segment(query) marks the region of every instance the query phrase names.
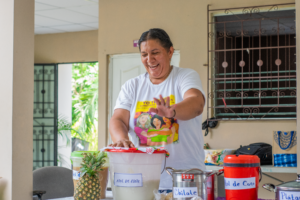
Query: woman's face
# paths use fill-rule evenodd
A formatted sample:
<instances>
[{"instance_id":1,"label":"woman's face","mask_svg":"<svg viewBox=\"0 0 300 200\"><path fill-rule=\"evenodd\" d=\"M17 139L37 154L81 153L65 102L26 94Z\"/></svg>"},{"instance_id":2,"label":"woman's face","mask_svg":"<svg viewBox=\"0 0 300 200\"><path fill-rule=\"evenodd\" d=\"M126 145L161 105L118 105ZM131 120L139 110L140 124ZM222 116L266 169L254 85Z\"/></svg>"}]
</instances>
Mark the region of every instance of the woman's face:
<instances>
[{"instance_id":1,"label":"woman's face","mask_svg":"<svg viewBox=\"0 0 300 200\"><path fill-rule=\"evenodd\" d=\"M160 45L159 41L150 39L141 43L140 50L141 48L141 59L150 77L150 79L154 84L158 84L163 81L168 77L170 70L170 63L174 50L172 46L168 52L164 47Z\"/></svg>"},{"instance_id":2,"label":"woman's face","mask_svg":"<svg viewBox=\"0 0 300 200\"><path fill-rule=\"evenodd\" d=\"M139 118L139 123L142 125L146 124L148 117L147 115L144 115Z\"/></svg>"},{"instance_id":3,"label":"woman's face","mask_svg":"<svg viewBox=\"0 0 300 200\"><path fill-rule=\"evenodd\" d=\"M161 121L159 119L155 118L153 121L153 123L158 130L161 126Z\"/></svg>"}]
</instances>

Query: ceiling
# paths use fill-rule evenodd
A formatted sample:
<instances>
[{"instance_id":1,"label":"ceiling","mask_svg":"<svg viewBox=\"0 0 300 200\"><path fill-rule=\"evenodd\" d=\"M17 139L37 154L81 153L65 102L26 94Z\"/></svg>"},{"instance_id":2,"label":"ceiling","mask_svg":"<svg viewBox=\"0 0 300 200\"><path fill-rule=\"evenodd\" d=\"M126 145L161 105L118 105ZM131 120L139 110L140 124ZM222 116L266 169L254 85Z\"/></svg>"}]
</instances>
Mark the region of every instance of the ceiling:
<instances>
[{"instance_id":1,"label":"ceiling","mask_svg":"<svg viewBox=\"0 0 300 200\"><path fill-rule=\"evenodd\" d=\"M49 34L53 33L74 32L79 31L98 30L98 0L35 0L35 34Z\"/></svg>"}]
</instances>

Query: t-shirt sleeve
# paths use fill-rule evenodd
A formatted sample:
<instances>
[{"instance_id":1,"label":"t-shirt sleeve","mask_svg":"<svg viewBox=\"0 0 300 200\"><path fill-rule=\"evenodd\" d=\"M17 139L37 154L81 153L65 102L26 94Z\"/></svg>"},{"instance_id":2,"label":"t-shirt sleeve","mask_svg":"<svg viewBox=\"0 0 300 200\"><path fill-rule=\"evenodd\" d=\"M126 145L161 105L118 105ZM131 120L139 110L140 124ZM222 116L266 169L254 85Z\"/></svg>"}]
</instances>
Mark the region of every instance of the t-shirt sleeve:
<instances>
[{"instance_id":1,"label":"t-shirt sleeve","mask_svg":"<svg viewBox=\"0 0 300 200\"><path fill-rule=\"evenodd\" d=\"M189 90L190 89L198 89L203 95L206 104L206 96L203 90L202 85L199 74L194 70L190 69L186 69L181 73L179 75L180 79L179 86L180 91L182 95L182 99L184 96L185 92Z\"/></svg>"},{"instance_id":2,"label":"t-shirt sleeve","mask_svg":"<svg viewBox=\"0 0 300 200\"><path fill-rule=\"evenodd\" d=\"M131 107L133 102L134 92L133 83L132 85L131 80L129 80L123 85L116 101L116 106L115 104L114 110L120 108L130 111L131 111Z\"/></svg>"}]
</instances>

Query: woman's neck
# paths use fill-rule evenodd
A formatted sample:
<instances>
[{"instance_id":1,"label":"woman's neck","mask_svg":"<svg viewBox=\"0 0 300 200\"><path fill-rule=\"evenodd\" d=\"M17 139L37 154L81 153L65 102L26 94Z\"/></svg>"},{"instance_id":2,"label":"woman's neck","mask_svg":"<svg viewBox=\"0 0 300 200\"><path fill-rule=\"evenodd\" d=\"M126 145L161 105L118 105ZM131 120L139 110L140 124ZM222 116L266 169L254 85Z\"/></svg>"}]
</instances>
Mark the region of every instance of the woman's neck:
<instances>
[{"instance_id":1,"label":"woman's neck","mask_svg":"<svg viewBox=\"0 0 300 200\"><path fill-rule=\"evenodd\" d=\"M171 72L173 68L173 67L171 64L169 72L164 77L156 79L157 78L151 78L149 74L149 78L152 84L159 84L163 82L163 81L167 79Z\"/></svg>"}]
</instances>

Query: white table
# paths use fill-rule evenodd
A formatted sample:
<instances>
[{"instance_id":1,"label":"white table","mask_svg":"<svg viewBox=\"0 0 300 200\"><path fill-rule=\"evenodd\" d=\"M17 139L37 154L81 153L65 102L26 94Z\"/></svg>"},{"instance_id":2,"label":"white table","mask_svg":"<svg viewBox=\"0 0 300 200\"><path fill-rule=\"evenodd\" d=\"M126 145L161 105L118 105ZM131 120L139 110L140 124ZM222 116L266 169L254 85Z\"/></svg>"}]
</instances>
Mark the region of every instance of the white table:
<instances>
[{"instance_id":1,"label":"white table","mask_svg":"<svg viewBox=\"0 0 300 200\"><path fill-rule=\"evenodd\" d=\"M100 199L103 200L112 200L113 198L112 191L106 191L106 199ZM66 198L62 198L50 199L48 200L74 200L74 197L64 197Z\"/></svg>"}]
</instances>

